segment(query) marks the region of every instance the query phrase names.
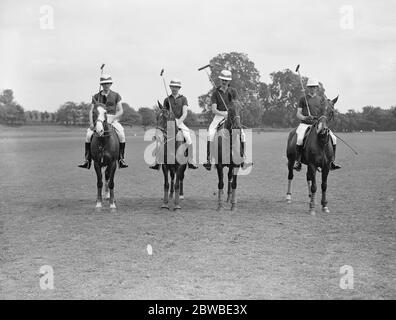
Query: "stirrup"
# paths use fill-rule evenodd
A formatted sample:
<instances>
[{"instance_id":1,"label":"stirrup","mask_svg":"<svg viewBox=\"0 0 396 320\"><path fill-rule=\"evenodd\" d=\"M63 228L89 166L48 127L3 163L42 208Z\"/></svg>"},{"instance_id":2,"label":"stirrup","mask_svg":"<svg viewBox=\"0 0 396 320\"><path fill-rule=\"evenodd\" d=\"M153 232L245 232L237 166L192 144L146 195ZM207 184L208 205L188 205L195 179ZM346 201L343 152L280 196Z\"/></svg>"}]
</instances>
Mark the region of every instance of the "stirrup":
<instances>
[{"instance_id":1,"label":"stirrup","mask_svg":"<svg viewBox=\"0 0 396 320\"><path fill-rule=\"evenodd\" d=\"M188 168L191 169L198 169L198 166L194 165L196 164L188 163Z\"/></svg>"},{"instance_id":2,"label":"stirrup","mask_svg":"<svg viewBox=\"0 0 396 320\"><path fill-rule=\"evenodd\" d=\"M293 169L297 171L297 172L301 171L302 167L302 165L301 161L297 161L294 165Z\"/></svg>"},{"instance_id":3,"label":"stirrup","mask_svg":"<svg viewBox=\"0 0 396 320\"><path fill-rule=\"evenodd\" d=\"M341 166L336 164L333 160L330 165L330 170L335 171L333 170L341 169Z\"/></svg>"},{"instance_id":4,"label":"stirrup","mask_svg":"<svg viewBox=\"0 0 396 320\"><path fill-rule=\"evenodd\" d=\"M122 168L127 168L128 166L128 164L126 164L124 159L120 159L119 162L119 167Z\"/></svg>"},{"instance_id":5,"label":"stirrup","mask_svg":"<svg viewBox=\"0 0 396 320\"><path fill-rule=\"evenodd\" d=\"M203 167L207 170L210 171L212 166L210 162L208 161L204 164L203 163Z\"/></svg>"},{"instance_id":6,"label":"stirrup","mask_svg":"<svg viewBox=\"0 0 396 320\"><path fill-rule=\"evenodd\" d=\"M160 168L160 164L156 163L155 165L149 166L149 168L155 170L159 170Z\"/></svg>"},{"instance_id":7,"label":"stirrup","mask_svg":"<svg viewBox=\"0 0 396 320\"><path fill-rule=\"evenodd\" d=\"M78 167L83 168L90 169L91 165L91 161L89 160L85 160L85 162L79 165L78 166Z\"/></svg>"}]
</instances>

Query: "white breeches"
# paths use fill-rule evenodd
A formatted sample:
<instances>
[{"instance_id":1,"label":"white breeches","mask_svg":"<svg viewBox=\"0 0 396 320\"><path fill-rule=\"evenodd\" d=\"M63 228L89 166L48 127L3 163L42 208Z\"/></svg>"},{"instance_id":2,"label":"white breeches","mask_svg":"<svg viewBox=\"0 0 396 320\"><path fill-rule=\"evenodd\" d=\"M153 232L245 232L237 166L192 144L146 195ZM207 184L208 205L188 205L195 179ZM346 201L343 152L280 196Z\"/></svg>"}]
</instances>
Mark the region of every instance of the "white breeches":
<instances>
[{"instance_id":1,"label":"white breeches","mask_svg":"<svg viewBox=\"0 0 396 320\"><path fill-rule=\"evenodd\" d=\"M306 131L311 125L300 123L300 124L297 128L296 132L297 136L297 142L296 144L301 146L303 143L304 136ZM332 141L333 145L336 145L337 143L337 139L333 132L331 130L329 131Z\"/></svg>"},{"instance_id":2,"label":"white breeches","mask_svg":"<svg viewBox=\"0 0 396 320\"><path fill-rule=\"evenodd\" d=\"M212 142L216 133L217 127L222 120L224 119L224 117L219 115L215 115L208 129L208 136L207 140ZM241 131L241 141L244 142L246 141L245 134L242 128Z\"/></svg>"},{"instance_id":3,"label":"white breeches","mask_svg":"<svg viewBox=\"0 0 396 320\"><path fill-rule=\"evenodd\" d=\"M119 124L118 120L114 120L114 115L107 115L107 119L108 123L112 125L114 127L119 139L120 143L125 143L126 140L125 135L124 129L120 123ZM91 140L92 134L93 136L94 131L89 128L87 130L86 138L86 142L90 142Z\"/></svg>"},{"instance_id":4,"label":"white breeches","mask_svg":"<svg viewBox=\"0 0 396 320\"><path fill-rule=\"evenodd\" d=\"M177 119L176 118L176 123L177 127L181 130L186 141L187 146L192 144L192 141L190 133L190 129L182 122L181 122Z\"/></svg>"}]
</instances>

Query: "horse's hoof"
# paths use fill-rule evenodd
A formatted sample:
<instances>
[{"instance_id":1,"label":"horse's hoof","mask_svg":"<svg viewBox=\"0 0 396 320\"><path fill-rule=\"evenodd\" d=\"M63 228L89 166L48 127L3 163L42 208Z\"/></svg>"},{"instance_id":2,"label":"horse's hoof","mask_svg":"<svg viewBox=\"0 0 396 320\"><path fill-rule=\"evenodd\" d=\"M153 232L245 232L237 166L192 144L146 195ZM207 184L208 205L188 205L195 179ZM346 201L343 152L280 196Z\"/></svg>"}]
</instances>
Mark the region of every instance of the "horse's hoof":
<instances>
[{"instance_id":1,"label":"horse's hoof","mask_svg":"<svg viewBox=\"0 0 396 320\"><path fill-rule=\"evenodd\" d=\"M236 204L232 204L231 209L231 211L236 211L237 209Z\"/></svg>"},{"instance_id":2,"label":"horse's hoof","mask_svg":"<svg viewBox=\"0 0 396 320\"><path fill-rule=\"evenodd\" d=\"M218 211L222 211L223 210L223 206L222 205L218 205L217 209L215 210Z\"/></svg>"},{"instance_id":3,"label":"horse's hoof","mask_svg":"<svg viewBox=\"0 0 396 320\"><path fill-rule=\"evenodd\" d=\"M184 200L184 196L182 195L180 195L179 198L180 200Z\"/></svg>"},{"instance_id":4,"label":"horse's hoof","mask_svg":"<svg viewBox=\"0 0 396 320\"><path fill-rule=\"evenodd\" d=\"M169 205L167 204L162 204L161 209L165 209L169 210Z\"/></svg>"},{"instance_id":5,"label":"horse's hoof","mask_svg":"<svg viewBox=\"0 0 396 320\"><path fill-rule=\"evenodd\" d=\"M101 209L102 207L102 203L101 202L97 202L95 208L97 209Z\"/></svg>"},{"instance_id":6,"label":"horse's hoof","mask_svg":"<svg viewBox=\"0 0 396 320\"><path fill-rule=\"evenodd\" d=\"M114 203L110 204L110 209L116 209L116 205L117 204Z\"/></svg>"},{"instance_id":7,"label":"horse's hoof","mask_svg":"<svg viewBox=\"0 0 396 320\"><path fill-rule=\"evenodd\" d=\"M323 207L322 210L322 212L326 213L330 213L330 211L328 207Z\"/></svg>"},{"instance_id":8,"label":"horse's hoof","mask_svg":"<svg viewBox=\"0 0 396 320\"><path fill-rule=\"evenodd\" d=\"M181 206L180 205L176 205L174 208L174 211L181 210Z\"/></svg>"}]
</instances>

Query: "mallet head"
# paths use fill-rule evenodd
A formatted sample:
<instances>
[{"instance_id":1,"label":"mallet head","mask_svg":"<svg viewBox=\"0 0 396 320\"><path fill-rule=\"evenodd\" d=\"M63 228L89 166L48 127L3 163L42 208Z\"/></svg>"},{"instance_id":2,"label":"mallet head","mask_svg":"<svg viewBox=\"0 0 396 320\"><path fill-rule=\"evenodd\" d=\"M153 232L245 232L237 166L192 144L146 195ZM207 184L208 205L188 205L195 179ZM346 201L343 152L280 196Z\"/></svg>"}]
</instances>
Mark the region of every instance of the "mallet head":
<instances>
[{"instance_id":1,"label":"mallet head","mask_svg":"<svg viewBox=\"0 0 396 320\"><path fill-rule=\"evenodd\" d=\"M210 67L210 64L208 64L198 69L198 71L200 71L209 67Z\"/></svg>"},{"instance_id":2,"label":"mallet head","mask_svg":"<svg viewBox=\"0 0 396 320\"><path fill-rule=\"evenodd\" d=\"M160 75L161 77L163 75L164 71L164 69L162 69Z\"/></svg>"},{"instance_id":3,"label":"mallet head","mask_svg":"<svg viewBox=\"0 0 396 320\"><path fill-rule=\"evenodd\" d=\"M294 72L298 72L300 67L299 63L296 68L296 71Z\"/></svg>"}]
</instances>

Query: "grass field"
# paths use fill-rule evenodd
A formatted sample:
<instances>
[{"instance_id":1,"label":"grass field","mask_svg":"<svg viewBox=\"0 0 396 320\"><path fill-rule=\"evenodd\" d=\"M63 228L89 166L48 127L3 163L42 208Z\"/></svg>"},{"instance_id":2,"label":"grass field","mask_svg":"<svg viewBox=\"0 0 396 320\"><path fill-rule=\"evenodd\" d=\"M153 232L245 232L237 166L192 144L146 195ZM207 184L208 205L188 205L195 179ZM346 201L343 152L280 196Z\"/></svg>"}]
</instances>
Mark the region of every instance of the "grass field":
<instances>
[{"instance_id":1,"label":"grass field","mask_svg":"<svg viewBox=\"0 0 396 320\"><path fill-rule=\"evenodd\" d=\"M238 211L216 212L217 177L215 171L208 172L202 168L186 171L185 198L182 211L161 211L163 174L149 169L143 158L143 150L149 143L140 136L128 131L126 159L130 167L116 172L115 189L118 211L111 214L109 210L95 211L96 181L94 170L83 170L76 166L83 158L84 128L32 127L10 128L0 127L0 299L226 299L396 299L396 132L339 134L359 151L358 157L339 142L338 159L344 168L329 175L328 191L330 214L318 213L314 218L308 214L308 200L304 173L297 174L293 184L293 203L289 205L285 202L287 175L285 151L287 132L271 132L253 135L253 158L255 165L250 175L238 177ZM49 264L54 270L54 290L41 290L39 283L39 268ZM345 290L340 288L340 267L350 265L354 272L354 288ZM146 249L149 244L154 248L151 256Z\"/></svg>"}]
</instances>

